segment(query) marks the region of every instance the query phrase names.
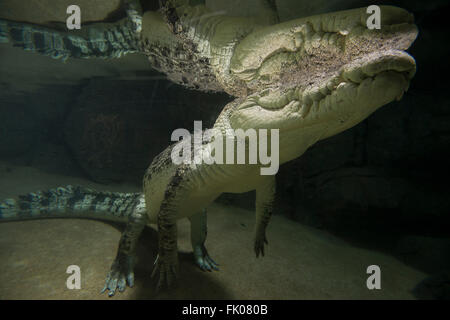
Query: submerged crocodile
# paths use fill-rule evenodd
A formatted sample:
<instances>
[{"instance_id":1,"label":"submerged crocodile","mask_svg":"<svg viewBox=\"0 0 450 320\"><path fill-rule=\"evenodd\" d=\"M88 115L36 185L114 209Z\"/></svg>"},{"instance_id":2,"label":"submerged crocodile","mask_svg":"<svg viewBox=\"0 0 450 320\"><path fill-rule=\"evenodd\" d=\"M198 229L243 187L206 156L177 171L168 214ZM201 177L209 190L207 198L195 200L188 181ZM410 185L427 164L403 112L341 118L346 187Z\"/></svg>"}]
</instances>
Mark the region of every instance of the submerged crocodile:
<instances>
[{"instance_id":1,"label":"submerged crocodile","mask_svg":"<svg viewBox=\"0 0 450 320\"><path fill-rule=\"evenodd\" d=\"M116 24L111 39L106 31L100 35L94 32L95 26L87 32L88 38L76 37L47 29L0 21L0 38L7 39L30 50L61 57L115 56L132 51L138 51L147 54L155 67L164 72L174 81L202 90L227 92L237 98L225 107L212 128L214 135L234 139L229 133L231 129L279 129L279 163L282 164L299 157L312 145L318 141L339 133L359 123L380 107L403 96L415 72L415 60L405 52L417 37L417 28L414 24L412 15L400 8L381 6L381 30L368 30L365 24L367 17L365 8L332 13L298 19L274 25L264 26L239 18L208 14L204 6L176 6L168 1L161 12L146 12L140 21L139 9L131 10L130 18ZM256 189L256 219L254 249L257 256L264 253L267 226L271 215L275 189L275 175L260 175L263 163L249 164L175 164L170 157L175 143L155 158L146 172L143 181L143 193L129 194L99 192L79 187L63 187L6 200L0 203L0 221L50 217L81 217L127 222L121 238L117 255L103 289L112 295L134 284L133 258L139 236L146 225L157 224L159 247L153 275L159 276L158 287L173 284L177 277L178 261L176 220L187 217L191 222L191 239L196 264L205 270L217 269L217 265L209 255L204 244L206 237L206 207L223 192L240 193ZM211 147L214 142L213 138L203 142L203 148ZM27 27L35 37L25 37Z\"/></svg>"}]
</instances>

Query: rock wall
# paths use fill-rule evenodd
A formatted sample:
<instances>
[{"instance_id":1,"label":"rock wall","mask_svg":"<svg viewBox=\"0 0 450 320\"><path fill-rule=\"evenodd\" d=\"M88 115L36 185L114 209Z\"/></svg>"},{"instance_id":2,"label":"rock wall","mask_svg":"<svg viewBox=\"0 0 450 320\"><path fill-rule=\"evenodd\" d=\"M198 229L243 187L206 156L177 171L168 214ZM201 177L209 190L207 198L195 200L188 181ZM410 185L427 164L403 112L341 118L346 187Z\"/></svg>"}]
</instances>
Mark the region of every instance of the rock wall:
<instances>
[{"instance_id":1,"label":"rock wall","mask_svg":"<svg viewBox=\"0 0 450 320\"><path fill-rule=\"evenodd\" d=\"M64 131L66 140L77 162L92 179L99 182L117 182L130 181L140 184L144 172L154 157L166 148L171 142L171 133L178 128L185 128L192 131L194 120L202 120L204 128L211 127L223 107L229 99L226 95L218 95L204 94L188 90L164 80L134 80L94 79L87 82L83 87L67 118Z\"/></svg>"}]
</instances>

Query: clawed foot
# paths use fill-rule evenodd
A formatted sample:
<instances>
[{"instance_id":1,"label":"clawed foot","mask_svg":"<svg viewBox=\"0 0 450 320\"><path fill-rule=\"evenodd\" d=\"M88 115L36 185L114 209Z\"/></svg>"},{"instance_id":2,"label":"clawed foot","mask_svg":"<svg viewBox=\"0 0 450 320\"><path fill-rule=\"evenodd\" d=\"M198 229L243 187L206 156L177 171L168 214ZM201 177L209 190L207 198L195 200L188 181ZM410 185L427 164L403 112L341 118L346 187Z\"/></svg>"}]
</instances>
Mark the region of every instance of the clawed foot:
<instances>
[{"instance_id":1,"label":"clawed foot","mask_svg":"<svg viewBox=\"0 0 450 320\"><path fill-rule=\"evenodd\" d=\"M103 293L107 290L109 291L108 294L110 297L114 295L117 289L121 292L125 290L127 283L129 287L133 287L134 281L133 260L131 256L119 255L115 260L112 266L110 271L107 276L104 288L102 289L101 293Z\"/></svg>"},{"instance_id":2,"label":"clawed foot","mask_svg":"<svg viewBox=\"0 0 450 320\"><path fill-rule=\"evenodd\" d=\"M259 233L258 233L255 239L254 246L254 250L257 258L258 258L260 253L261 253L262 256L264 256L264 245L267 244L268 246L268 242L266 237L265 232L261 232Z\"/></svg>"},{"instance_id":3,"label":"clawed foot","mask_svg":"<svg viewBox=\"0 0 450 320\"><path fill-rule=\"evenodd\" d=\"M175 286L177 282L178 278L178 259L177 257L170 259L166 258L162 258L158 255L154 263L154 268L151 277L154 278L159 273L159 278L156 290L158 292L166 285L168 289Z\"/></svg>"},{"instance_id":4,"label":"clawed foot","mask_svg":"<svg viewBox=\"0 0 450 320\"><path fill-rule=\"evenodd\" d=\"M204 271L210 271L214 270L218 271L219 270L218 265L209 255L204 245L199 245L194 247L194 253L195 263Z\"/></svg>"}]
</instances>

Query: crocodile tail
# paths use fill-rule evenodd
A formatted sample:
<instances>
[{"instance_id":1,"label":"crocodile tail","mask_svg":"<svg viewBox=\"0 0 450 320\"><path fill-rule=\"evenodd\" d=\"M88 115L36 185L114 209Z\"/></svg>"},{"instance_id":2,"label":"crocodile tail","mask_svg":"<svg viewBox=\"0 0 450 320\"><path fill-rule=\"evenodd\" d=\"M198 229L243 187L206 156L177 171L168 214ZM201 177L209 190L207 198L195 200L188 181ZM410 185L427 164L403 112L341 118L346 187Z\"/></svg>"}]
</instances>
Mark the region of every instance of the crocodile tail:
<instances>
[{"instance_id":1,"label":"crocodile tail","mask_svg":"<svg viewBox=\"0 0 450 320\"><path fill-rule=\"evenodd\" d=\"M20 196L16 199L7 199L0 203L0 221L10 221L49 218L82 218L122 222L126 222L129 215L137 209L142 209L145 204L144 196L140 193L101 192L79 186L75 187L69 186L52 189L45 191L39 191Z\"/></svg>"},{"instance_id":2,"label":"crocodile tail","mask_svg":"<svg viewBox=\"0 0 450 320\"><path fill-rule=\"evenodd\" d=\"M140 17L135 10L127 10L128 17L121 20L115 23L94 23L81 26L81 30L58 30L38 25L0 19L0 43L11 43L15 46L20 47L27 51L38 53L57 59L67 60L69 58L115 58L130 53L139 52L139 43L141 24Z\"/></svg>"}]
</instances>

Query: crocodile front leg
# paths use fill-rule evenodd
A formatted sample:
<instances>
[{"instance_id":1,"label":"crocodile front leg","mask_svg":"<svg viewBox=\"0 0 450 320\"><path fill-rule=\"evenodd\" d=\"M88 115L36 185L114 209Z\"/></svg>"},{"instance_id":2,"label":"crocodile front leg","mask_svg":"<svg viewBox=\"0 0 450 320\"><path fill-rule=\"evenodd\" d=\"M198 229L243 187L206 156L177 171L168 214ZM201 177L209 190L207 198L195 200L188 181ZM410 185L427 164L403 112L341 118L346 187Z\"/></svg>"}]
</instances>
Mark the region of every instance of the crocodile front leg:
<instances>
[{"instance_id":1,"label":"crocodile front leg","mask_svg":"<svg viewBox=\"0 0 450 320\"><path fill-rule=\"evenodd\" d=\"M209 255L206 249L205 244L207 233L207 212L205 208L203 211L189 218L191 225L191 242L193 250L195 262L202 270L207 271L215 270L219 270L218 265Z\"/></svg>"},{"instance_id":2,"label":"crocodile front leg","mask_svg":"<svg viewBox=\"0 0 450 320\"><path fill-rule=\"evenodd\" d=\"M263 181L256 190L256 222L255 231L254 250L257 258L261 252L262 257L264 255L264 244L268 244L266 237L266 228L270 220L272 213L273 205L275 194L276 183L275 176L273 175L271 176L264 176Z\"/></svg>"},{"instance_id":3,"label":"crocodile front leg","mask_svg":"<svg viewBox=\"0 0 450 320\"><path fill-rule=\"evenodd\" d=\"M125 290L127 283L129 287L133 287L134 283L134 270L135 250L139 237L147 223L147 216L145 206L144 197L141 195L133 211L130 215L125 229L122 234L119 244L117 255L107 276L104 288L102 289L101 293L103 293L107 290L109 291L108 295L113 296L118 288L121 293Z\"/></svg>"}]
</instances>

